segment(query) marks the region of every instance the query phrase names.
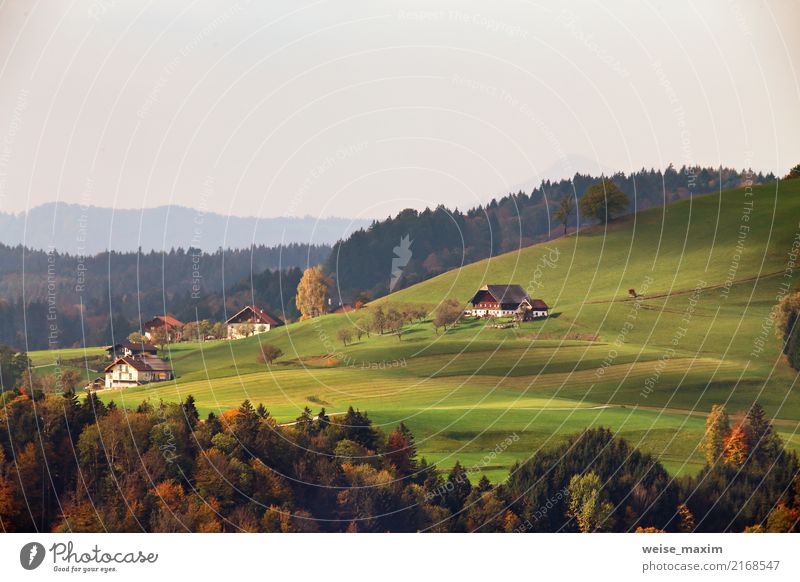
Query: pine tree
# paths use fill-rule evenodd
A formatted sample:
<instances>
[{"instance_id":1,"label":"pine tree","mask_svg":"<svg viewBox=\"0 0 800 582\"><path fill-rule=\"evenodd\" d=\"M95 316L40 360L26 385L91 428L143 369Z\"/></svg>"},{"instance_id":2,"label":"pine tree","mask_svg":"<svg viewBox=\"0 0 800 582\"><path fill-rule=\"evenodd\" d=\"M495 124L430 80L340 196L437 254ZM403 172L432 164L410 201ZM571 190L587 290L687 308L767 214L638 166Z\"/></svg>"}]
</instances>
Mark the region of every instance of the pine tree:
<instances>
[{"instance_id":1,"label":"pine tree","mask_svg":"<svg viewBox=\"0 0 800 582\"><path fill-rule=\"evenodd\" d=\"M301 413L295 420L295 427L298 432L305 435L313 434L313 424L314 426L312 411L306 406Z\"/></svg>"},{"instance_id":2,"label":"pine tree","mask_svg":"<svg viewBox=\"0 0 800 582\"><path fill-rule=\"evenodd\" d=\"M318 428L320 432L325 430L330 424L330 418L328 414L327 415L326 410L323 406L317 416L317 422Z\"/></svg>"},{"instance_id":3,"label":"pine tree","mask_svg":"<svg viewBox=\"0 0 800 582\"><path fill-rule=\"evenodd\" d=\"M208 430L209 436L210 438L219 433L222 432L222 425L220 419L213 412L209 412L205 424Z\"/></svg>"},{"instance_id":4,"label":"pine tree","mask_svg":"<svg viewBox=\"0 0 800 582\"><path fill-rule=\"evenodd\" d=\"M95 392L89 392L87 395L81 408L84 424L90 424L101 417L107 415L107 407L97 396Z\"/></svg>"},{"instance_id":5,"label":"pine tree","mask_svg":"<svg viewBox=\"0 0 800 582\"><path fill-rule=\"evenodd\" d=\"M751 406L746 415L742 427L748 450L753 461L763 465L771 463L776 460L783 448L781 440L775 431L762 406L756 402Z\"/></svg>"},{"instance_id":6,"label":"pine tree","mask_svg":"<svg viewBox=\"0 0 800 582\"><path fill-rule=\"evenodd\" d=\"M194 396L190 394L186 398L185 402L180 405L187 423L190 429L194 428L199 420L199 413L197 409Z\"/></svg>"},{"instance_id":7,"label":"pine tree","mask_svg":"<svg viewBox=\"0 0 800 582\"><path fill-rule=\"evenodd\" d=\"M449 473L445 485L444 504L454 515L462 509L465 501L471 491L472 487L467 472L458 460Z\"/></svg>"},{"instance_id":8,"label":"pine tree","mask_svg":"<svg viewBox=\"0 0 800 582\"><path fill-rule=\"evenodd\" d=\"M489 480L486 475L482 475L477 485L476 486L476 490L480 493L485 493L491 490L492 488L491 482Z\"/></svg>"},{"instance_id":9,"label":"pine tree","mask_svg":"<svg viewBox=\"0 0 800 582\"><path fill-rule=\"evenodd\" d=\"M256 437L260 421L258 414L250 401L247 398L238 409L238 413L235 418L235 434L242 446L248 449L252 447Z\"/></svg>"},{"instance_id":10,"label":"pine tree","mask_svg":"<svg viewBox=\"0 0 800 582\"><path fill-rule=\"evenodd\" d=\"M372 426L372 422L369 418L367 413L355 410L351 406L338 425L342 430L343 436L358 443L368 450L374 451L378 450L379 436Z\"/></svg>"}]
</instances>

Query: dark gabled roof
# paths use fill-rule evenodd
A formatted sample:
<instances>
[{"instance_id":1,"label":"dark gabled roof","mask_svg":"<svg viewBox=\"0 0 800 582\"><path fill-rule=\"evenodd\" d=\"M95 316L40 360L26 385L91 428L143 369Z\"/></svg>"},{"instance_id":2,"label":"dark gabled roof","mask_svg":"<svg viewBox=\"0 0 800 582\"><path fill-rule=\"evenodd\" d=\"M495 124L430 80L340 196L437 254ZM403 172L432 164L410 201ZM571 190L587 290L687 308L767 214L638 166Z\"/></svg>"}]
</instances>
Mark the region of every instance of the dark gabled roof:
<instances>
[{"instance_id":1,"label":"dark gabled roof","mask_svg":"<svg viewBox=\"0 0 800 582\"><path fill-rule=\"evenodd\" d=\"M108 372L115 366L121 363L127 364L135 369L141 371L145 371L150 369L142 362L133 358L127 357L120 357L106 367L104 371Z\"/></svg>"},{"instance_id":2,"label":"dark gabled roof","mask_svg":"<svg viewBox=\"0 0 800 582\"><path fill-rule=\"evenodd\" d=\"M146 352L157 353L157 347L149 343L129 342L121 342L114 345L106 347L106 351L112 352L121 351L125 349L128 349L133 352Z\"/></svg>"},{"instance_id":3,"label":"dark gabled roof","mask_svg":"<svg viewBox=\"0 0 800 582\"><path fill-rule=\"evenodd\" d=\"M153 356L145 356L135 360L148 366L149 370L158 372L161 371L172 371L171 365L160 358Z\"/></svg>"},{"instance_id":4,"label":"dark gabled roof","mask_svg":"<svg viewBox=\"0 0 800 582\"><path fill-rule=\"evenodd\" d=\"M251 305L248 305L227 320L226 319L226 324L237 323L243 322L248 320L240 321L241 315L249 313L248 319L252 320L256 323L268 324L272 326L278 326L283 325L283 322L277 318L270 315L269 313L262 309Z\"/></svg>"},{"instance_id":5,"label":"dark gabled roof","mask_svg":"<svg viewBox=\"0 0 800 582\"><path fill-rule=\"evenodd\" d=\"M530 302L532 309L537 310L549 310L549 307L543 300L539 299L534 299Z\"/></svg>"},{"instance_id":6,"label":"dark gabled roof","mask_svg":"<svg viewBox=\"0 0 800 582\"><path fill-rule=\"evenodd\" d=\"M475 304L479 296L483 292L488 292L494 298L497 303L506 304L519 304L525 301L532 301L521 285L516 284L506 285L498 285L492 284L481 287L469 302Z\"/></svg>"}]
</instances>

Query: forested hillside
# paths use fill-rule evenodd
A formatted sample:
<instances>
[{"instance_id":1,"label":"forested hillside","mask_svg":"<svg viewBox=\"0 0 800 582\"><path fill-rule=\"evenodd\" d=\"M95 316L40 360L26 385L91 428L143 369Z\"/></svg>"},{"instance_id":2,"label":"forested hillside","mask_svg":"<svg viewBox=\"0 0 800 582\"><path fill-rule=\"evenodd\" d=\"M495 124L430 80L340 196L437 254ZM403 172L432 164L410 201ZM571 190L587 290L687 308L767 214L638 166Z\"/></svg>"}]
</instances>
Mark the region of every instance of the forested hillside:
<instances>
[{"instance_id":1,"label":"forested hillside","mask_svg":"<svg viewBox=\"0 0 800 582\"><path fill-rule=\"evenodd\" d=\"M343 299L347 301L360 292L367 291L375 298L388 293L393 272L397 280L392 290L398 290L460 266L549 239L561 235L563 226L552 219L561 200L568 197L580 200L589 186L601 180L600 176L577 174L572 178L554 182L546 181L530 193L518 192L464 212L440 207L419 212L409 209L354 233L347 239L336 244L326 264L326 271L336 278ZM609 177L627 196L631 202L628 213L659 206L687 197L738 187L746 181L759 184L774 180L774 174L753 173L727 168L675 168L671 165L664 171L643 169L629 174L619 172ZM570 218L568 224L573 229L580 219L576 211ZM407 250L400 245L405 236L412 242ZM402 257L396 254L395 247L399 247ZM399 256L402 265L392 260Z\"/></svg>"},{"instance_id":2,"label":"forested hillside","mask_svg":"<svg viewBox=\"0 0 800 582\"><path fill-rule=\"evenodd\" d=\"M0 422L9 429L0 432L0 531L10 532L499 532L797 532L800 509L797 455L786 450L760 406L755 404L737 426L742 455L717 454L712 438L707 439L708 462L697 477L671 478L657 458L603 428L584 430L512 467L506 483L493 485L473 467L457 463L446 473L418 455L414 434L402 423L381 430L365 412L352 409L338 416L304 410L292 425L279 425L264 406L245 401L237 408L202 419L191 395L179 403L144 401L133 410L102 402L92 393L82 403L74 393L47 397L9 390L0 395ZM40 435L31 426L47 426Z\"/></svg>"},{"instance_id":3,"label":"forested hillside","mask_svg":"<svg viewBox=\"0 0 800 582\"><path fill-rule=\"evenodd\" d=\"M0 245L0 342L24 349L37 349L106 344L140 328L140 323L157 314L170 313L185 322L196 318L225 319L227 307L237 312L242 304L255 300L283 316L280 301L281 294L292 296L305 265L323 262L331 250L325 245L292 244L281 247L259 247L203 253L195 249L142 253L104 253L89 257ZM255 273L256 289L255 298L251 291L251 273ZM289 302L291 317L295 315L293 302Z\"/></svg>"},{"instance_id":4,"label":"forested hillside","mask_svg":"<svg viewBox=\"0 0 800 582\"><path fill-rule=\"evenodd\" d=\"M170 313L185 322L200 319L223 320L246 304L255 303L286 320L298 317L294 296L304 267L322 263L335 284L331 292L334 303L348 303L364 291L374 299L387 294L392 280L396 291L458 267L558 236L564 227L552 220L561 199L580 197L601 178L577 173L572 179L544 183L529 194L520 192L463 212L442 207L420 211L408 209L359 231L334 246L295 244L204 253L197 249L173 249L168 252L112 252L89 256L40 251L0 245L0 342L22 349L61 348L82 345L101 345L124 337L156 314ZM671 166L665 171L643 170L630 174L618 173L609 177L630 199L629 213L698 194L736 187L749 180L756 184L775 179L772 174L753 174L730 169L684 168L677 170ZM577 211L569 215L568 226L573 229L581 219Z\"/></svg>"}]
</instances>

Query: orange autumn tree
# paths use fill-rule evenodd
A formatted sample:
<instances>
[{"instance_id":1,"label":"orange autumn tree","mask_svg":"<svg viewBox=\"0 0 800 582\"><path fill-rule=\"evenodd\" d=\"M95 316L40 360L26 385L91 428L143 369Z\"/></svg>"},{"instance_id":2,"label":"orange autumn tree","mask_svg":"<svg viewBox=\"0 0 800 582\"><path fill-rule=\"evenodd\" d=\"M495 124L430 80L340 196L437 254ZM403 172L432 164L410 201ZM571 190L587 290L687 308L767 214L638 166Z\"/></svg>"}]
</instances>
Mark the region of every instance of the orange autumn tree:
<instances>
[{"instance_id":1,"label":"orange autumn tree","mask_svg":"<svg viewBox=\"0 0 800 582\"><path fill-rule=\"evenodd\" d=\"M748 448L746 435L744 430L740 424L732 429L725 442L723 455L726 463L739 467L743 465L747 458L748 454Z\"/></svg>"}]
</instances>

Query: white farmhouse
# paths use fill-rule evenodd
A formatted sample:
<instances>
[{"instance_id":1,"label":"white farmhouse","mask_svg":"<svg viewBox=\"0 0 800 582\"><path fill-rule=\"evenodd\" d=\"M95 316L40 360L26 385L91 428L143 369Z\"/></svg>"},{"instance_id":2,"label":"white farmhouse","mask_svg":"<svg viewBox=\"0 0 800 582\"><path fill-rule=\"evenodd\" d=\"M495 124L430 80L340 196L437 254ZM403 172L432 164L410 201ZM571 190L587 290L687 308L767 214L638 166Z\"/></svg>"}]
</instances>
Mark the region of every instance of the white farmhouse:
<instances>
[{"instance_id":1,"label":"white farmhouse","mask_svg":"<svg viewBox=\"0 0 800 582\"><path fill-rule=\"evenodd\" d=\"M145 356L137 358L127 357L117 358L114 362L105 368L105 388L117 388L135 386L147 383L165 381L174 379L174 371L168 363L155 356Z\"/></svg>"},{"instance_id":2,"label":"white farmhouse","mask_svg":"<svg viewBox=\"0 0 800 582\"><path fill-rule=\"evenodd\" d=\"M482 287L478 290L470 301L473 308L466 310L466 314L478 317L495 317L520 316L523 320L549 317L549 307L542 299L532 299L521 286L516 284L490 284Z\"/></svg>"},{"instance_id":3,"label":"white farmhouse","mask_svg":"<svg viewBox=\"0 0 800 582\"><path fill-rule=\"evenodd\" d=\"M237 339L260 333L268 332L274 327L283 325L283 322L272 316L264 310L250 305L245 307L226 321L227 329L227 335L229 339Z\"/></svg>"}]
</instances>

